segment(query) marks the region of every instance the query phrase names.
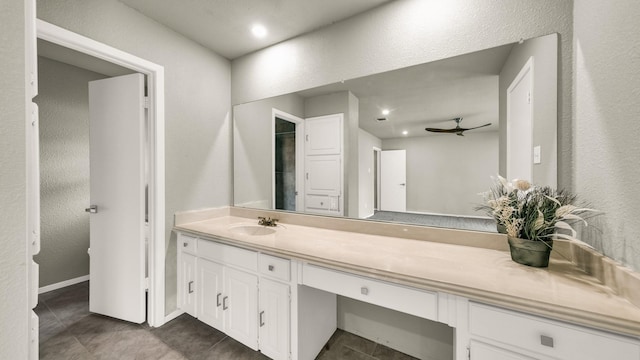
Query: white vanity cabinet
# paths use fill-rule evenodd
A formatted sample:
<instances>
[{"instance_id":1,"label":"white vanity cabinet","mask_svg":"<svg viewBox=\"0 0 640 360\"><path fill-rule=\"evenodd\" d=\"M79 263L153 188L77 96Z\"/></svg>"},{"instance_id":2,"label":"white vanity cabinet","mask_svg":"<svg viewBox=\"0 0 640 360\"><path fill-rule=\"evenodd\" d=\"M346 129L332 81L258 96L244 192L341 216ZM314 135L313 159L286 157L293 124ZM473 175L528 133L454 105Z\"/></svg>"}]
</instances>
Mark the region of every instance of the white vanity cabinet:
<instances>
[{"instance_id":1,"label":"white vanity cabinet","mask_svg":"<svg viewBox=\"0 0 640 360\"><path fill-rule=\"evenodd\" d=\"M474 302L469 302L469 334L471 339L469 347L471 360L521 360L534 359L549 360L554 359L571 360L575 359L588 360L614 359L619 360L640 360L640 345L637 341L628 338L547 319Z\"/></svg>"},{"instance_id":2,"label":"white vanity cabinet","mask_svg":"<svg viewBox=\"0 0 640 360\"><path fill-rule=\"evenodd\" d=\"M241 248L179 234L178 238L179 284L179 305L182 310L224 333L254 350L259 350L264 354L275 360L289 359L290 349L290 277L290 260L276 257Z\"/></svg>"}]
</instances>

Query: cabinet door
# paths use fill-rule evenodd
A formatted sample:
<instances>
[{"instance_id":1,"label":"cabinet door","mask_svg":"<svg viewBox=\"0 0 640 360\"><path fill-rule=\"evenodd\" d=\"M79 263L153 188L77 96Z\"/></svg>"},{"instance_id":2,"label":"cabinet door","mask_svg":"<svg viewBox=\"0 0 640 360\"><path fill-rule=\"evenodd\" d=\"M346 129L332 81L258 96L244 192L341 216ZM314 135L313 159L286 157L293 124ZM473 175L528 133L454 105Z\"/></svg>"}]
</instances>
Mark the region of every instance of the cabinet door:
<instances>
[{"instance_id":1,"label":"cabinet door","mask_svg":"<svg viewBox=\"0 0 640 360\"><path fill-rule=\"evenodd\" d=\"M533 358L519 354L503 349L490 345L479 342L472 341L470 349L470 360L534 360Z\"/></svg>"},{"instance_id":2,"label":"cabinet door","mask_svg":"<svg viewBox=\"0 0 640 360\"><path fill-rule=\"evenodd\" d=\"M289 291L289 285L280 283L267 279L261 278L259 289L259 347L262 353L274 360L283 360L288 358L289 348L290 329L289 316L290 312Z\"/></svg>"},{"instance_id":3,"label":"cabinet door","mask_svg":"<svg viewBox=\"0 0 640 360\"><path fill-rule=\"evenodd\" d=\"M198 318L205 323L222 331L224 326L223 317L223 266L217 263L200 258L198 261Z\"/></svg>"},{"instance_id":4,"label":"cabinet door","mask_svg":"<svg viewBox=\"0 0 640 360\"><path fill-rule=\"evenodd\" d=\"M182 253L181 258L181 282L180 280L182 299L182 310L191 315L197 318L196 297L196 268L197 258L190 254Z\"/></svg>"},{"instance_id":5,"label":"cabinet door","mask_svg":"<svg viewBox=\"0 0 640 360\"><path fill-rule=\"evenodd\" d=\"M306 142L305 140L305 153L307 156L312 155L322 155L335 154L337 155L342 153L342 134L343 114L336 114L305 119Z\"/></svg>"},{"instance_id":6,"label":"cabinet door","mask_svg":"<svg viewBox=\"0 0 640 360\"><path fill-rule=\"evenodd\" d=\"M251 274L227 267L225 268L224 283L224 292L223 305L225 313L225 330L226 334L254 350L258 350L258 279L256 275Z\"/></svg>"}]
</instances>

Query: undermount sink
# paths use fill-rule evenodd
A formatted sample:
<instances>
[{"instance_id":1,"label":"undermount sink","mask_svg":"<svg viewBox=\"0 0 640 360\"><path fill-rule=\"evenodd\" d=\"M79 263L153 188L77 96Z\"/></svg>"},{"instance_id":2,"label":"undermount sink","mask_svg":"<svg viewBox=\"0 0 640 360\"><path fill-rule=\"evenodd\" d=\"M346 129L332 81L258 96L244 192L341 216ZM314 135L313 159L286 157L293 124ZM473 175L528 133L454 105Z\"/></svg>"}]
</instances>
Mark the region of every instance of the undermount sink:
<instances>
[{"instance_id":1,"label":"undermount sink","mask_svg":"<svg viewBox=\"0 0 640 360\"><path fill-rule=\"evenodd\" d=\"M242 225L236 225L229 227L229 231L237 235L247 235L254 236L269 235L275 233L276 229L273 227L268 227L260 225L244 224Z\"/></svg>"}]
</instances>

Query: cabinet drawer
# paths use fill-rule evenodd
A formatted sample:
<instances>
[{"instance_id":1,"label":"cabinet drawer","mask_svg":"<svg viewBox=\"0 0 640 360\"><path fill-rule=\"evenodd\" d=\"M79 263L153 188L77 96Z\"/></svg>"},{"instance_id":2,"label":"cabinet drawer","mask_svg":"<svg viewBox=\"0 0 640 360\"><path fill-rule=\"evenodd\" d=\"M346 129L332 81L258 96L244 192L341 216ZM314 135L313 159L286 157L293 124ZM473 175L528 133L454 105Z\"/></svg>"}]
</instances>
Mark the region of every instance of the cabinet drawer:
<instances>
[{"instance_id":1,"label":"cabinet drawer","mask_svg":"<svg viewBox=\"0 0 640 360\"><path fill-rule=\"evenodd\" d=\"M286 281L290 281L290 260L272 256L264 254L259 254L258 260L258 264L259 272L263 275L269 276L278 279Z\"/></svg>"},{"instance_id":2,"label":"cabinet drawer","mask_svg":"<svg viewBox=\"0 0 640 360\"><path fill-rule=\"evenodd\" d=\"M303 269L303 284L312 287L348 297L431 320L437 320L437 293L415 289L355 275L306 264Z\"/></svg>"},{"instance_id":3,"label":"cabinet drawer","mask_svg":"<svg viewBox=\"0 0 640 360\"><path fill-rule=\"evenodd\" d=\"M180 249L184 252L189 253L195 255L197 254L197 239L194 237L189 236L181 234L178 235L178 241L177 239L179 249Z\"/></svg>"},{"instance_id":4,"label":"cabinet drawer","mask_svg":"<svg viewBox=\"0 0 640 360\"><path fill-rule=\"evenodd\" d=\"M227 265L230 265L239 267L254 271L257 271L257 252L239 248L234 246L226 245L211 241L199 239L198 244L198 256Z\"/></svg>"},{"instance_id":5,"label":"cabinet drawer","mask_svg":"<svg viewBox=\"0 0 640 360\"><path fill-rule=\"evenodd\" d=\"M472 337L482 337L506 344L560 359L598 360L605 359L640 359L640 344L629 339L602 332L549 320L476 303L469 303L469 326Z\"/></svg>"}]
</instances>

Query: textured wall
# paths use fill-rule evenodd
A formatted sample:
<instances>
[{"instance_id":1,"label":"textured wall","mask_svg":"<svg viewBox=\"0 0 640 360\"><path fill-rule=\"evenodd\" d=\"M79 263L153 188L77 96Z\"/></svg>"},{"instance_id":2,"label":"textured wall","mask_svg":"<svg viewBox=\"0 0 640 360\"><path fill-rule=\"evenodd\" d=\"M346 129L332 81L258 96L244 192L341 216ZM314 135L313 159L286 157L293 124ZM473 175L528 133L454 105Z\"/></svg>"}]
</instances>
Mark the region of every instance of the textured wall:
<instances>
[{"instance_id":1,"label":"textured wall","mask_svg":"<svg viewBox=\"0 0 640 360\"><path fill-rule=\"evenodd\" d=\"M581 0L575 2L575 81L574 85L575 101L574 106L575 162L574 172L575 187L579 195L598 209L604 211L604 215L590 221L590 225L583 234L583 239L610 256L640 271L640 192L640 169L637 158L640 150L640 29L637 22L640 17L640 2L632 0L609 1Z\"/></svg>"},{"instance_id":2,"label":"textured wall","mask_svg":"<svg viewBox=\"0 0 640 360\"><path fill-rule=\"evenodd\" d=\"M25 2L21 0L2 0L0 4L0 63L3 67L0 76L0 160L2 167L0 173L0 216L2 227L0 237L0 359L28 359L28 326L29 310L27 292L26 204L25 103L25 79L24 14Z\"/></svg>"},{"instance_id":3,"label":"textured wall","mask_svg":"<svg viewBox=\"0 0 640 360\"><path fill-rule=\"evenodd\" d=\"M89 274L89 258L87 251L89 244L89 216L84 210L89 204L89 121L88 82L107 77L103 75L45 58L39 56L38 60L39 94L35 100L39 107L40 119L41 229L41 252L33 258L40 266L40 287L79 277Z\"/></svg>"},{"instance_id":4,"label":"textured wall","mask_svg":"<svg viewBox=\"0 0 640 360\"><path fill-rule=\"evenodd\" d=\"M163 66L165 70L165 137L166 225L167 252L166 261L166 311L171 313L176 307L176 254L175 236L170 236L170 230L173 225L173 214L178 211L229 205L231 197L231 183L230 68L229 62L225 59L137 12L116 0L39 0L37 9L39 18L135 55Z\"/></svg>"},{"instance_id":5,"label":"textured wall","mask_svg":"<svg viewBox=\"0 0 640 360\"><path fill-rule=\"evenodd\" d=\"M474 207L482 202L482 198L478 194L487 190L491 183L490 177L498 172L498 131L485 132L467 132L463 137L447 134L439 134L422 137L382 139L382 150L396 150L405 149L407 170L406 177L407 211L443 214L483 216L484 214L474 211Z\"/></svg>"},{"instance_id":6,"label":"textured wall","mask_svg":"<svg viewBox=\"0 0 640 360\"><path fill-rule=\"evenodd\" d=\"M232 100L234 104L287 93L348 79L449 57L551 33L560 33L559 55L558 126L559 150L559 184L563 187L571 187L572 140L571 135L572 18L573 1L568 0L508 0L452 0L446 1L398 0L325 28L236 59L232 63Z\"/></svg>"}]
</instances>

